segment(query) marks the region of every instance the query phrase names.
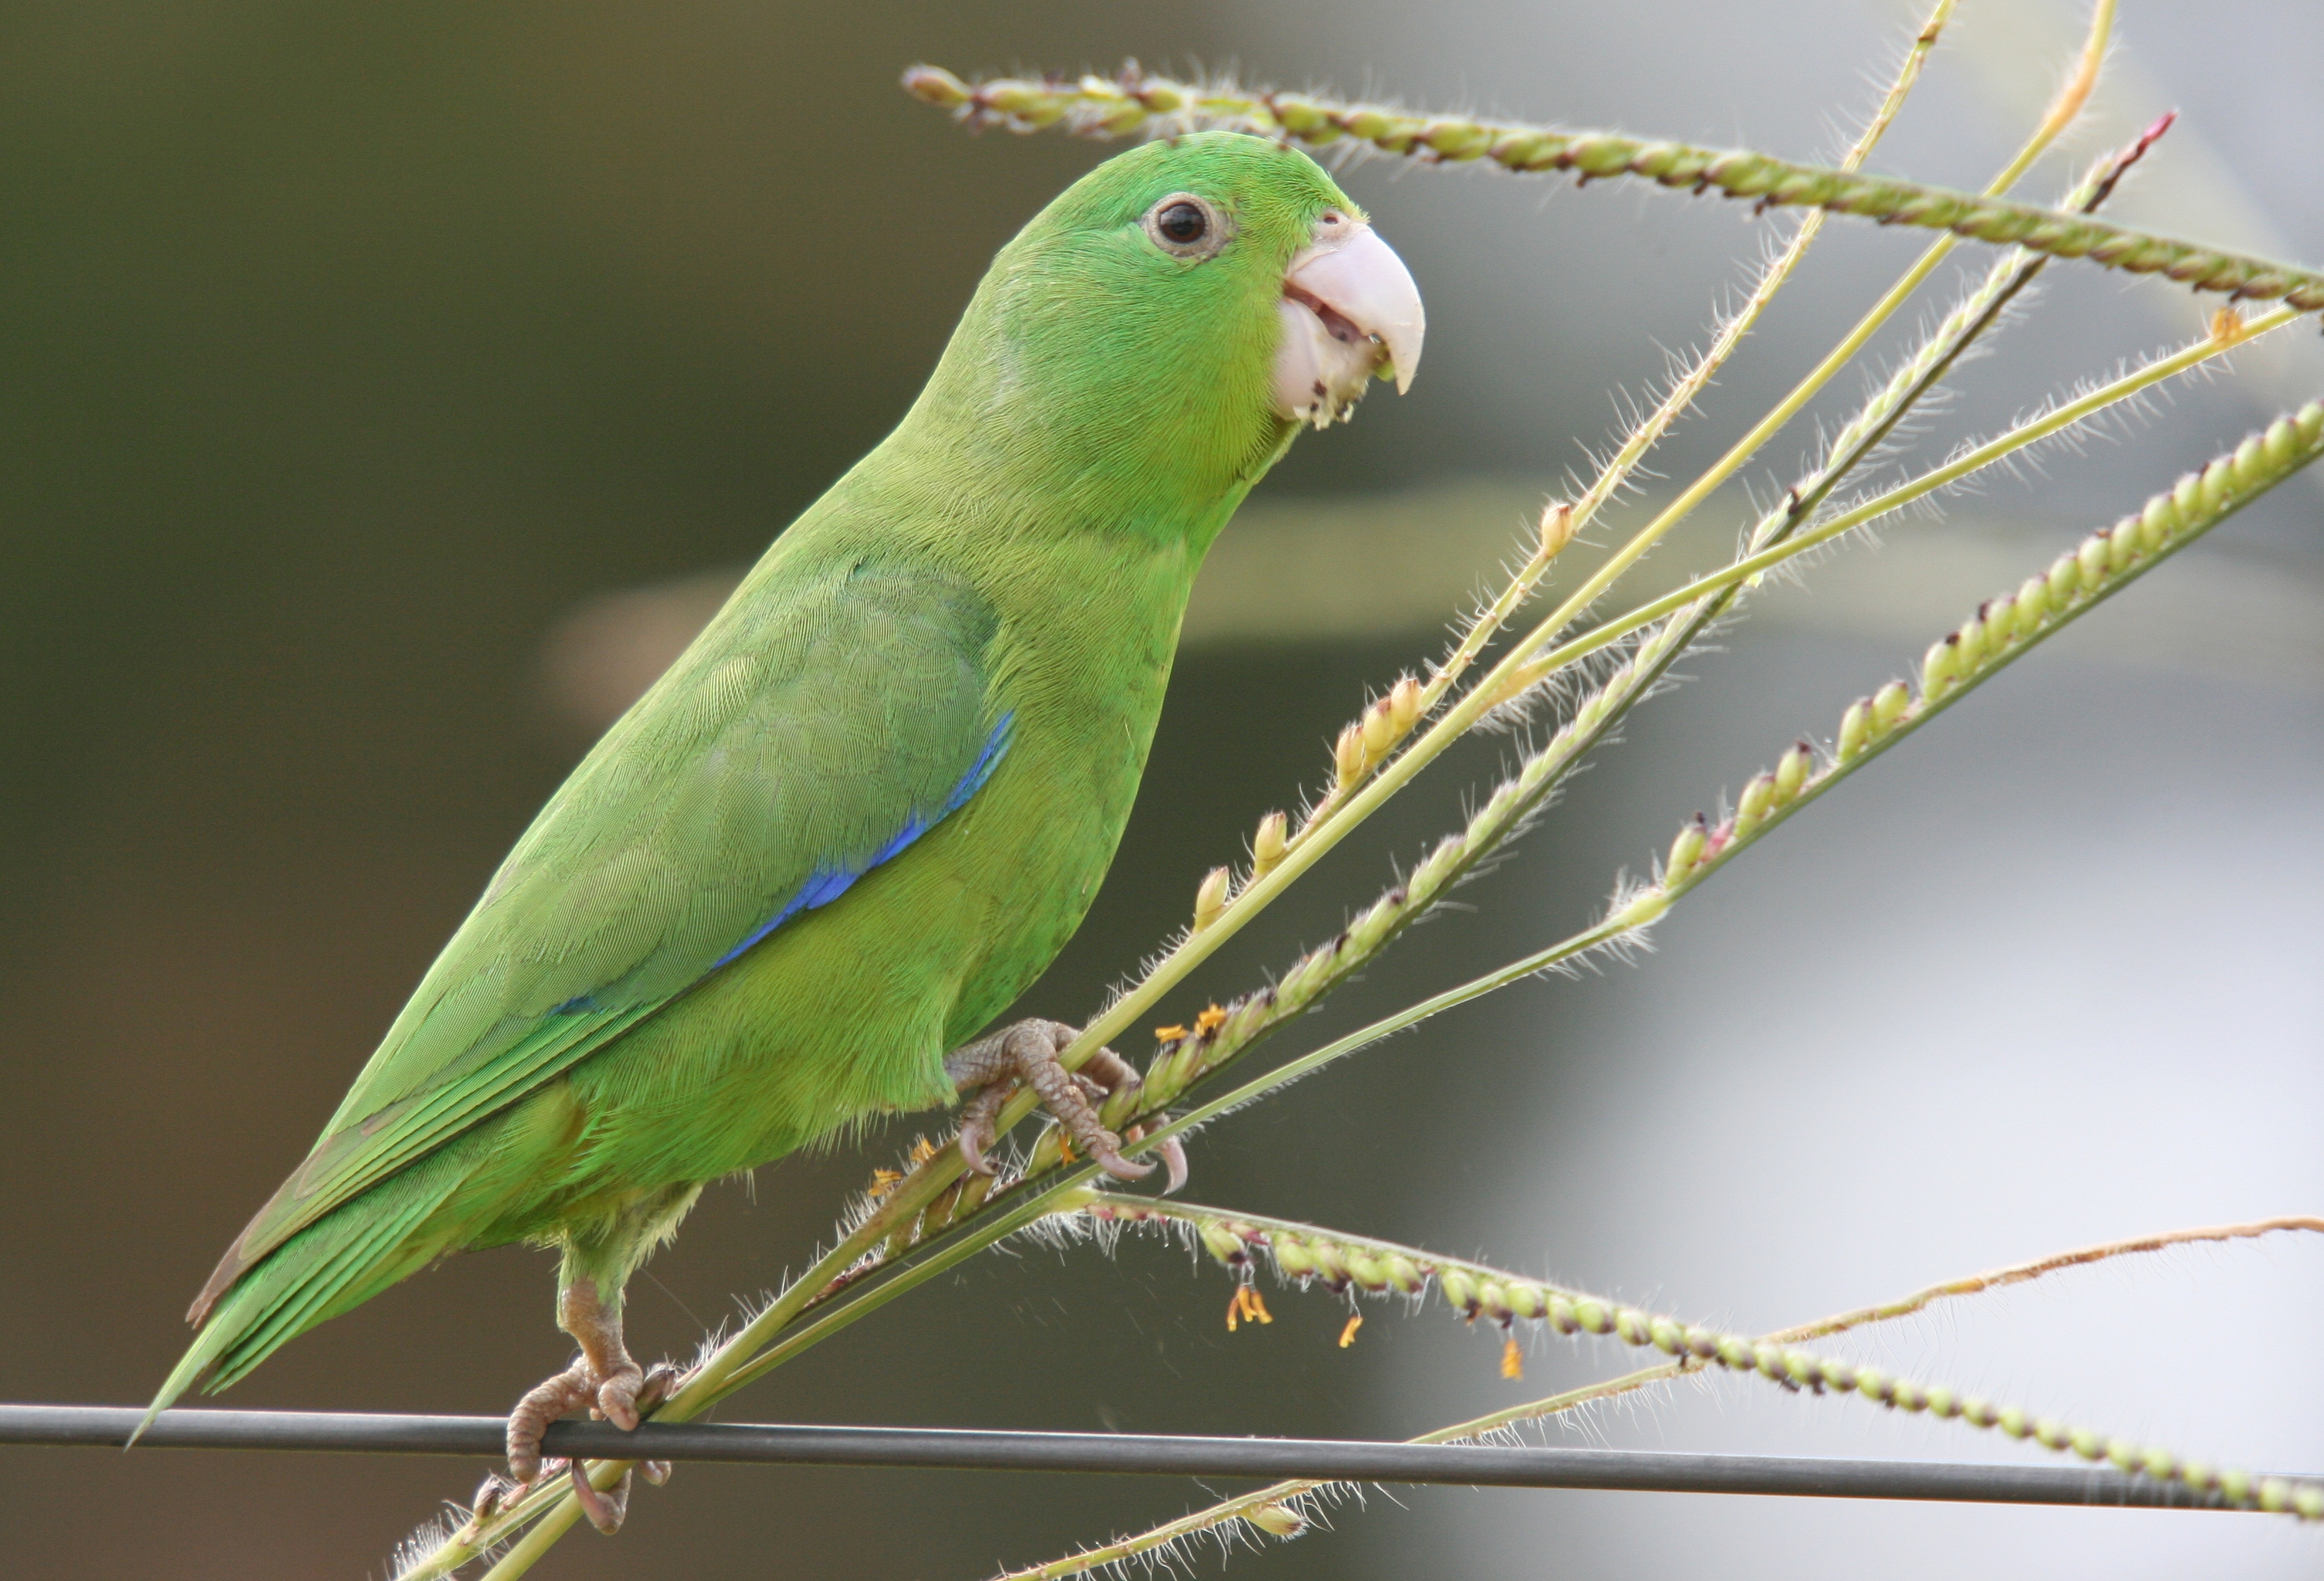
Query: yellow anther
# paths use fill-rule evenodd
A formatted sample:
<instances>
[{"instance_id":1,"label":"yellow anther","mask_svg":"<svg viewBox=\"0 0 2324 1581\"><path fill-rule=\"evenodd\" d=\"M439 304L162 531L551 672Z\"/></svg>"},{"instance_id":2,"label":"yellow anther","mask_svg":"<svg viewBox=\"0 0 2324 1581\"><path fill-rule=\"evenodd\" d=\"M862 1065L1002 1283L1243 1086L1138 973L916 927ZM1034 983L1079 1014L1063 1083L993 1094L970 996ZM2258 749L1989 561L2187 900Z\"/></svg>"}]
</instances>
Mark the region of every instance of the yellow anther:
<instances>
[{"instance_id":1,"label":"yellow anther","mask_svg":"<svg viewBox=\"0 0 2324 1581\"><path fill-rule=\"evenodd\" d=\"M1238 1284L1229 1304L1226 1318L1226 1326L1230 1333L1237 1331L1240 1322L1247 1320L1264 1325L1272 1323L1272 1318L1258 1291L1250 1284Z\"/></svg>"},{"instance_id":2,"label":"yellow anther","mask_svg":"<svg viewBox=\"0 0 2324 1581\"><path fill-rule=\"evenodd\" d=\"M1340 1348L1347 1348L1352 1345L1364 1321L1361 1313L1351 1313L1339 1336L1338 1345Z\"/></svg>"}]
</instances>

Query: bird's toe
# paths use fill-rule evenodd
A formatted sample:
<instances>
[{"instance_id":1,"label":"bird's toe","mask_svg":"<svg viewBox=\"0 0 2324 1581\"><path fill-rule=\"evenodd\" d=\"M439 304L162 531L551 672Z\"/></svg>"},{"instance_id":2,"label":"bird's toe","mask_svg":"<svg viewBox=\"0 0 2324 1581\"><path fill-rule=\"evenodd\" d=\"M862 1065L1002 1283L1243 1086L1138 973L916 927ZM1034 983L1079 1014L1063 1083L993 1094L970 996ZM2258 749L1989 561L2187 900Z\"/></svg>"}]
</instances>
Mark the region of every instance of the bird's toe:
<instances>
[{"instance_id":1,"label":"bird's toe","mask_svg":"<svg viewBox=\"0 0 2324 1581\"><path fill-rule=\"evenodd\" d=\"M625 1468L619 1481L609 1490L601 1491L595 1487L584 1463L577 1460L570 1466L570 1477L575 1496L585 1516L596 1530L609 1537L619 1530L625 1518L627 1502L633 1481L633 1471Z\"/></svg>"},{"instance_id":2,"label":"bird's toe","mask_svg":"<svg viewBox=\"0 0 2324 1581\"><path fill-rule=\"evenodd\" d=\"M591 1403L595 1412L626 1431L635 1430L641 1419L639 1401L645 1381L644 1371L633 1363L614 1371L599 1383Z\"/></svg>"},{"instance_id":3,"label":"bird's toe","mask_svg":"<svg viewBox=\"0 0 2324 1581\"><path fill-rule=\"evenodd\" d=\"M533 1482L542 1472L541 1443L549 1425L571 1411L595 1403L599 1382L585 1363L579 1363L536 1386L522 1398L509 1417L506 1438L507 1456L512 1477L520 1490Z\"/></svg>"}]
</instances>

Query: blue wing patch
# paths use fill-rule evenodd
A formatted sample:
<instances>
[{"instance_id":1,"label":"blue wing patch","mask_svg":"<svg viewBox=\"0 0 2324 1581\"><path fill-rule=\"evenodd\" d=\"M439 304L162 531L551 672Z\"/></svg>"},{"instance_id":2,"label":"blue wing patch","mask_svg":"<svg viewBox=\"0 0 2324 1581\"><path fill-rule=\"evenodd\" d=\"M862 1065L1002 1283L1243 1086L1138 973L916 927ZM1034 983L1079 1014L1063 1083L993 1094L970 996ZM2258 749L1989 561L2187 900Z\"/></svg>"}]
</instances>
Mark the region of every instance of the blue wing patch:
<instances>
[{"instance_id":1,"label":"blue wing patch","mask_svg":"<svg viewBox=\"0 0 2324 1581\"><path fill-rule=\"evenodd\" d=\"M799 912L819 908L839 898L862 875L895 857L943 819L966 804L989 779L1011 744L1014 710L1002 716L988 736L974 762L932 815L914 810L900 829L861 864L817 870L765 921L708 967L713 972L731 963Z\"/></svg>"}]
</instances>

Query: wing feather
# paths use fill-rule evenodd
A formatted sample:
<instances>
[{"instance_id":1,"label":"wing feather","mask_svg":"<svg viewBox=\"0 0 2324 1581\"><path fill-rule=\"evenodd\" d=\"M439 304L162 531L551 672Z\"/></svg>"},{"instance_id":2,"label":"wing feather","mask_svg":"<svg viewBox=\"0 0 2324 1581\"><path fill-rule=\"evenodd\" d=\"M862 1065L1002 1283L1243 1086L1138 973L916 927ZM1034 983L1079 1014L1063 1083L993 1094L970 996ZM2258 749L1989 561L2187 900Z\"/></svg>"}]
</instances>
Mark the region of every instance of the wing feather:
<instances>
[{"instance_id":1,"label":"wing feather","mask_svg":"<svg viewBox=\"0 0 2324 1581\"><path fill-rule=\"evenodd\" d=\"M998 618L966 586L864 557L817 566L786 560L779 544L687 652L585 760L528 830L426 977L304 1162L237 1240L195 1307L198 1318L240 1275L299 1231L588 1058L804 910L828 903L974 795L1007 749L1012 717L993 693L989 653Z\"/></svg>"}]
</instances>

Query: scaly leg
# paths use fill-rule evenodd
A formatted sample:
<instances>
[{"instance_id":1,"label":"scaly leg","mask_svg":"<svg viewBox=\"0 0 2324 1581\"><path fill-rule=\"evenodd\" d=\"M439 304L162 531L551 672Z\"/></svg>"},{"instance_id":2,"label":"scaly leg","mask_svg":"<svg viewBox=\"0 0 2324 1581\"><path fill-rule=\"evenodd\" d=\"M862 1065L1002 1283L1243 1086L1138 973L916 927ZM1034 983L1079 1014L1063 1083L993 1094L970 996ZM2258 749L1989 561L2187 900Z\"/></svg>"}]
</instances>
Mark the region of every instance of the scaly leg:
<instances>
[{"instance_id":1,"label":"scaly leg","mask_svg":"<svg viewBox=\"0 0 2324 1581\"><path fill-rule=\"evenodd\" d=\"M627 1352L622 1327L622 1290L630 1274L655 1245L667 1238L700 1193L699 1185L681 1185L647 1195L622 1210L610 1224L574 1235L566 1243L558 1305L558 1326L575 1339L581 1351L572 1366L527 1392L509 1416L506 1442L512 1484L492 1479L479 1493L475 1518L479 1521L522 1495L543 1473L568 1472L583 1510L600 1530L610 1533L621 1526L632 1482L626 1473L619 1486L603 1493L588 1484L580 1462L543 1464L540 1444L550 1423L580 1408L631 1431L671 1391L678 1375L666 1366L647 1373ZM648 1480L658 1484L668 1478L669 1466L657 1462L645 1464Z\"/></svg>"},{"instance_id":2,"label":"scaly leg","mask_svg":"<svg viewBox=\"0 0 2324 1581\"><path fill-rule=\"evenodd\" d=\"M619 1302L602 1299L595 1279L581 1278L570 1281L559 1296L559 1325L582 1348L573 1366L530 1390L510 1414L507 1433L508 1459L515 1486L483 1495L496 1505L519 1498L545 1470L554 1473L560 1464L544 1465L540 1449L549 1424L582 1407L632 1431L668 1391L676 1376L669 1368L658 1368L650 1375L629 1355L622 1336ZM628 1473L614 1489L601 1493L588 1482L582 1462L561 1464L572 1478L576 1495L593 1525L609 1534L620 1529L632 1484ZM659 1483L667 1478L667 1468L655 1462L648 1466L649 1480Z\"/></svg>"},{"instance_id":3,"label":"scaly leg","mask_svg":"<svg viewBox=\"0 0 2324 1581\"><path fill-rule=\"evenodd\" d=\"M1057 1058L1077 1035L1074 1029L1054 1022L1028 1019L964 1046L945 1058L945 1073L964 1097L958 1142L967 1164L982 1174L993 1172L982 1155L996 1137L996 1115L1019 1080L1034 1089L1075 1147L1118 1179L1136 1179L1150 1173L1152 1164L1127 1161L1120 1153L1120 1139L1102 1125L1096 1106L1113 1093L1140 1084L1137 1071L1111 1049L1101 1049L1077 1072L1066 1072ZM1184 1150L1175 1139L1161 1145L1169 1191L1179 1189L1188 1177Z\"/></svg>"}]
</instances>

